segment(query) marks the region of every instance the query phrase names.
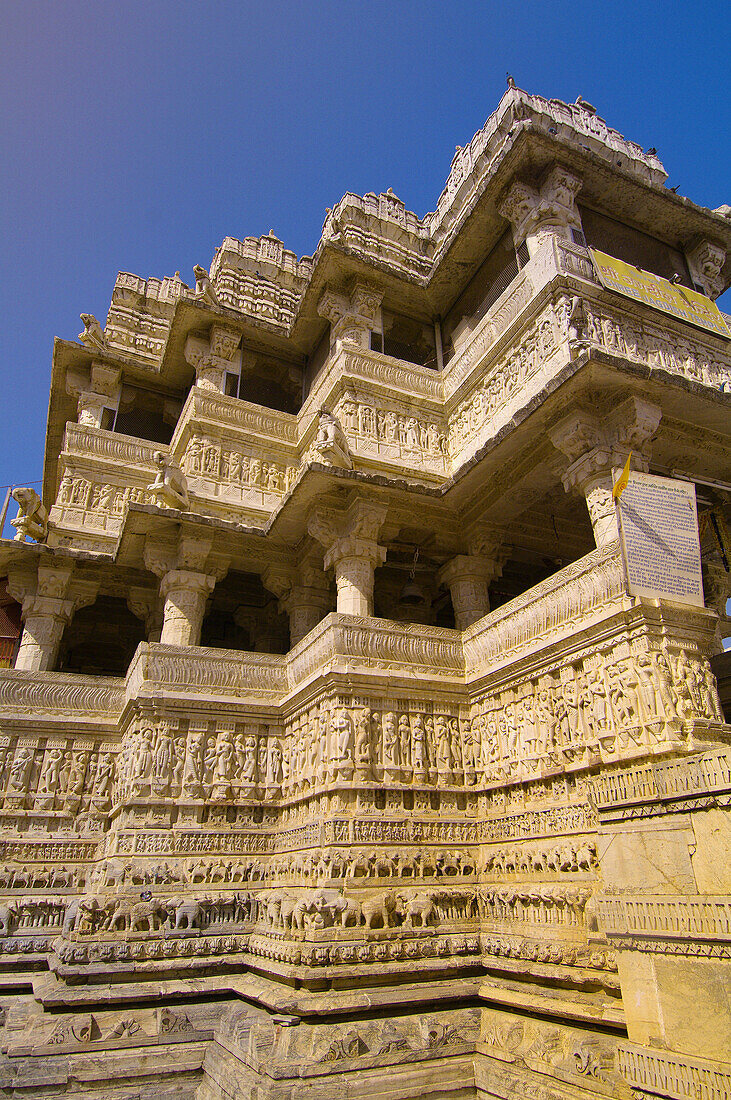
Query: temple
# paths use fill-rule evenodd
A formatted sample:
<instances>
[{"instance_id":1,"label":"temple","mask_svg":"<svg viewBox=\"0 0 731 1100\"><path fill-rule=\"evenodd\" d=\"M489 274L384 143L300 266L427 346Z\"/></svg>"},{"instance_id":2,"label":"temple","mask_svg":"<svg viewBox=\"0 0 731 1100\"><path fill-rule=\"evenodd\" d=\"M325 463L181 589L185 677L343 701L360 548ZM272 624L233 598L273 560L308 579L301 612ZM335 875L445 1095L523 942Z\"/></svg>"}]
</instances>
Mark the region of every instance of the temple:
<instances>
[{"instance_id":1,"label":"temple","mask_svg":"<svg viewBox=\"0 0 731 1100\"><path fill-rule=\"evenodd\" d=\"M392 193L345 196L327 213L314 256L298 258L275 236L227 238L190 280L118 274L105 324L84 313L81 334L54 344L42 494L17 486L16 538L0 540L0 592L12 667L0 667L0 1003L3 1009L0 1091L9 1100L83 1096L90 1100L470 1100L721 1099L731 1095L731 820L731 736L718 695L729 588L731 322L713 302L731 284L731 207L708 210L670 190L659 156L622 137L581 96L573 105L528 94L512 83L481 131L456 152L434 212L418 218ZM702 573L702 596L631 571L618 474L637 486L680 486ZM647 536L682 571L693 556L651 530Z\"/></svg>"}]
</instances>

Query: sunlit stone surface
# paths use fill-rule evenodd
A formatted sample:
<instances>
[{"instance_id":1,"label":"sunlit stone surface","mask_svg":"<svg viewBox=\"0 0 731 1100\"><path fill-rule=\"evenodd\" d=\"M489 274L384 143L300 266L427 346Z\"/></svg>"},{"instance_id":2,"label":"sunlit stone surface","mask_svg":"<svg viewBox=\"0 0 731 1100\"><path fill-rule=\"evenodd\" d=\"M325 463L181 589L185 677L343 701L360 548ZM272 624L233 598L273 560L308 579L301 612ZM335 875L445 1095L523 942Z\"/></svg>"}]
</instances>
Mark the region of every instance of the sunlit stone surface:
<instances>
[{"instance_id":1,"label":"sunlit stone surface","mask_svg":"<svg viewBox=\"0 0 731 1100\"><path fill-rule=\"evenodd\" d=\"M19 489L18 539L0 542L0 573L25 622L13 669L0 669L0 950L3 1096L143 1100L324 1100L328 1098L721 1098L731 1095L729 736L710 663L726 633L727 572L722 552L731 468L728 433L731 362L727 339L600 286L587 245L714 298L731 282L729 208L711 212L667 191L661 161L608 127L589 104L548 101L510 87L483 129L456 155L435 212L419 219L393 194L346 195L327 215L315 256L298 259L274 236L225 240L193 284L119 273L105 326L86 313L78 342L55 342L43 500ZM707 608L629 596L619 548L611 485L631 451L632 468L697 481Z\"/></svg>"}]
</instances>

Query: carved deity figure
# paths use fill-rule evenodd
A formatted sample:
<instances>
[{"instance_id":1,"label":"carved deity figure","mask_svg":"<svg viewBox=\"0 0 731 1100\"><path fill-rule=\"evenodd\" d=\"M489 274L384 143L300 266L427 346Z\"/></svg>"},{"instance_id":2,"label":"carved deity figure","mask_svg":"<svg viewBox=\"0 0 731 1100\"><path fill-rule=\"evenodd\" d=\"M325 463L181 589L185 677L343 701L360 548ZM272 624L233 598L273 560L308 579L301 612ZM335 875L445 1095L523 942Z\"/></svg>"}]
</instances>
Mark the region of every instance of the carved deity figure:
<instances>
[{"instance_id":1,"label":"carved deity figure","mask_svg":"<svg viewBox=\"0 0 731 1100\"><path fill-rule=\"evenodd\" d=\"M203 751L205 740L205 732L198 730L190 730L188 734L182 778L182 789L184 793L195 797L200 795L203 781Z\"/></svg>"},{"instance_id":2,"label":"carved deity figure","mask_svg":"<svg viewBox=\"0 0 731 1100\"><path fill-rule=\"evenodd\" d=\"M25 487L17 487L12 492L12 497L19 506L18 515L10 522L16 529L15 541L24 542L30 538L41 544L46 541L48 534L48 513L38 494L34 489Z\"/></svg>"},{"instance_id":3,"label":"carved deity figure","mask_svg":"<svg viewBox=\"0 0 731 1100\"><path fill-rule=\"evenodd\" d=\"M8 791L15 793L23 793L27 790L34 758L34 753L32 749L27 747L18 749L10 767L10 771L8 783Z\"/></svg>"},{"instance_id":4,"label":"carved deity figure","mask_svg":"<svg viewBox=\"0 0 731 1100\"><path fill-rule=\"evenodd\" d=\"M152 457L159 468L154 482L147 487L155 502L161 506L181 510L188 510L190 506L185 476L174 460L160 451L156 451Z\"/></svg>"},{"instance_id":5,"label":"carved deity figure","mask_svg":"<svg viewBox=\"0 0 731 1100\"><path fill-rule=\"evenodd\" d=\"M382 727L383 731L383 764L387 767L398 767L400 762L399 743L396 718L394 712L388 712L384 714Z\"/></svg>"},{"instance_id":6,"label":"carved deity figure","mask_svg":"<svg viewBox=\"0 0 731 1100\"><path fill-rule=\"evenodd\" d=\"M350 760L352 755L353 731L353 726L351 718L347 711L343 709L338 714L335 721L335 732L337 748L337 759L340 761Z\"/></svg>"}]
</instances>

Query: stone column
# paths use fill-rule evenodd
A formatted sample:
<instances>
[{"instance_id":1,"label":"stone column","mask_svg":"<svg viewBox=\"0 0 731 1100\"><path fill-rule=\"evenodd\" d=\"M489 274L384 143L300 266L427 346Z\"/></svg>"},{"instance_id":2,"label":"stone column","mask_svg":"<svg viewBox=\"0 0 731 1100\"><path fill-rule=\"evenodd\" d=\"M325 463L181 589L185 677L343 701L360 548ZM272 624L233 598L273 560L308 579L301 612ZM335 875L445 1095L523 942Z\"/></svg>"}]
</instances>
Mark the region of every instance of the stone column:
<instances>
[{"instance_id":1,"label":"stone column","mask_svg":"<svg viewBox=\"0 0 731 1100\"><path fill-rule=\"evenodd\" d=\"M332 510L318 509L310 518L307 531L325 547L324 568L334 568L337 588L337 613L369 617L373 614L374 569L385 562L386 548L378 545L377 537L387 512L387 506L357 499L345 513L337 513Z\"/></svg>"},{"instance_id":2,"label":"stone column","mask_svg":"<svg viewBox=\"0 0 731 1100\"><path fill-rule=\"evenodd\" d=\"M269 566L262 575L262 581L265 587L279 598L279 609L289 616L290 646L294 646L320 622L330 609L330 599L328 581L321 565L311 560L306 560L298 567L283 564Z\"/></svg>"},{"instance_id":3,"label":"stone column","mask_svg":"<svg viewBox=\"0 0 731 1100\"><path fill-rule=\"evenodd\" d=\"M561 476L566 492L575 491L586 499L597 547L608 545L619 537L614 502L612 498L613 470L622 468L632 451L632 468L647 471L649 464L650 443L660 423L662 410L657 406L633 395L603 415L599 410L578 408L560 420L549 432L552 443L570 462Z\"/></svg>"},{"instance_id":4,"label":"stone column","mask_svg":"<svg viewBox=\"0 0 731 1100\"><path fill-rule=\"evenodd\" d=\"M91 365L88 380L82 372L69 371L66 378L66 390L72 396L77 397L78 424L94 427L101 427L103 415L105 408L117 409L121 388L121 370L108 367L101 363L96 362Z\"/></svg>"},{"instance_id":5,"label":"stone column","mask_svg":"<svg viewBox=\"0 0 731 1100\"><path fill-rule=\"evenodd\" d=\"M160 589L164 602L163 622L160 643L179 646L197 646L200 641L201 628L207 599L215 587L216 577L190 570L179 570L175 569L165 574L161 581Z\"/></svg>"},{"instance_id":6,"label":"stone column","mask_svg":"<svg viewBox=\"0 0 731 1100\"><path fill-rule=\"evenodd\" d=\"M237 374L240 364L233 361L242 335L236 330L220 324L213 324L208 339L193 335L189 336L185 344L184 357L189 364L194 367L196 374L196 385L201 388L219 392L225 392L225 377L227 369Z\"/></svg>"},{"instance_id":7,"label":"stone column","mask_svg":"<svg viewBox=\"0 0 731 1100\"><path fill-rule=\"evenodd\" d=\"M531 258L535 255L544 239L550 235L570 240L572 229L581 229L580 218L575 203L576 196L581 189L582 181L561 165L556 163L544 177L539 188L515 178L498 205L498 212L512 223L515 247L526 241Z\"/></svg>"},{"instance_id":8,"label":"stone column","mask_svg":"<svg viewBox=\"0 0 731 1100\"><path fill-rule=\"evenodd\" d=\"M146 636L148 643L160 642L163 618L163 607L159 592L146 588L132 587L129 592L127 599L127 605L134 615L144 621Z\"/></svg>"},{"instance_id":9,"label":"stone column","mask_svg":"<svg viewBox=\"0 0 731 1100\"><path fill-rule=\"evenodd\" d=\"M477 555L460 555L453 558L442 567L438 574L438 581L449 586L455 617L456 629L463 630L488 613L490 609L489 598L489 584L499 572L499 567L496 561Z\"/></svg>"},{"instance_id":10,"label":"stone column","mask_svg":"<svg viewBox=\"0 0 731 1100\"><path fill-rule=\"evenodd\" d=\"M302 585L294 585L281 602L281 606L288 613L290 625L290 645L294 646L313 629L327 615L330 605L330 598L326 588L319 588Z\"/></svg>"},{"instance_id":11,"label":"stone column","mask_svg":"<svg viewBox=\"0 0 731 1100\"><path fill-rule=\"evenodd\" d=\"M175 540L166 542L148 538L144 551L145 566L160 578L160 595L163 602L163 617L160 643L178 646L198 646L206 603L218 580L226 574L229 562L218 554L212 552L212 539L195 533L188 527L183 527Z\"/></svg>"},{"instance_id":12,"label":"stone column","mask_svg":"<svg viewBox=\"0 0 731 1100\"><path fill-rule=\"evenodd\" d=\"M337 354L343 346L368 349L370 341L370 331L380 331L380 304L383 296L380 291L362 282L356 282L347 294L329 289L322 296L318 304L318 313L331 323L331 354Z\"/></svg>"},{"instance_id":13,"label":"stone column","mask_svg":"<svg viewBox=\"0 0 731 1100\"><path fill-rule=\"evenodd\" d=\"M37 574L32 570L11 570L8 579L8 592L21 603L24 628L15 664L15 669L32 672L52 670L55 666L63 634L75 611L94 602L100 582L73 580L74 565L73 561L38 566Z\"/></svg>"}]
</instances>

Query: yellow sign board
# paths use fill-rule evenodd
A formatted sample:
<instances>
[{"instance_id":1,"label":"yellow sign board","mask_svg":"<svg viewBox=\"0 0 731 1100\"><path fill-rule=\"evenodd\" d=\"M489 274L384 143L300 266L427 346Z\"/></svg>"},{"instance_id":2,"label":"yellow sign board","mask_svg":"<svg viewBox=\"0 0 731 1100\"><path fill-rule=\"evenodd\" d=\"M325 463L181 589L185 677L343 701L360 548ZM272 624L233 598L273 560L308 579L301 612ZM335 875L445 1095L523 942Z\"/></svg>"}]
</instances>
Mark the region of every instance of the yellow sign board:
<instances>
[{"instance_id":1,"label":"yellow sign board","mask_svg":"<svg viewBox=\"0 0 731 1100\"><path fill-rule=\"evenodd\" d=\"M731 339L731 334L718 308L713 301L704 295L634 266L597 250L591 249L590 253L600 281L604 287L727 339Z\"/></svg>"}]
</instances>

